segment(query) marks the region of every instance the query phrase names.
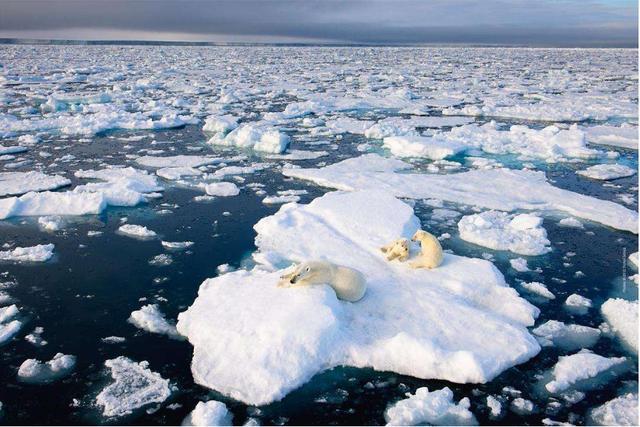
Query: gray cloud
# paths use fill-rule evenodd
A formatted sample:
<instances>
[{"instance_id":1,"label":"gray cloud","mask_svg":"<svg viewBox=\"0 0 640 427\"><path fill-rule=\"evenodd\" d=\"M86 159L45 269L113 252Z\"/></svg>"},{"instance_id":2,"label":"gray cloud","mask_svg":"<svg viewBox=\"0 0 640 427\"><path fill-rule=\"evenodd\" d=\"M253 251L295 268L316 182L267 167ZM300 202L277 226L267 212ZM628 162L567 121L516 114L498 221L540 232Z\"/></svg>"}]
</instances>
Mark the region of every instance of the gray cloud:
<instances>
[{"instance_id":1,"label":"gray cloud","mask_svg":"<svg viewBox=\"0 0 640 427\"><path fill-rule=\"evenodd\" d=\"M637 46L637 3L633 1L613 0L484 0L234 0L0 0L0 37L25 37L101 39L137 39L229 40L260 41L272 39L333 41L371 43L476 43L595 46L600 45Z\"/></svg>"}]
</instances>

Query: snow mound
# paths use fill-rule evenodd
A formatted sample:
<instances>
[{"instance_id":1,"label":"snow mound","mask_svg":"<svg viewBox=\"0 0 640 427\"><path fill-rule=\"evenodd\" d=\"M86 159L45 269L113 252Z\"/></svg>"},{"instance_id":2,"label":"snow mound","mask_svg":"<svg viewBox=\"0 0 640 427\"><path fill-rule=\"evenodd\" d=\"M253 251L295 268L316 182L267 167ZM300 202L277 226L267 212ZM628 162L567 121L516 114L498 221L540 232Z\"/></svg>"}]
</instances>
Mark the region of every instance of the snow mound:
<instances>
[{"instance_id":1,"label":"snow mound","mask_svg":"<svg viewBox=\"0 0 640 427\"><path fill-rule=\"evenodd\" d=\"M36 359L26 359L20 366L17 375L19 380L30 383L41 384L53 382L70 374L75 366L76 362L76 357L72 355L65 355L61 353L57 353L50 361L42 362Z\"/></svg>"},{"instance_id":2,"label":"snow mound","mask_svg":"<svg viewBox=\"0 0 640 427\"><path fill-rule=\"evenodd\" d=\"M257 251L253 256L260 264L251 271L235 271L202 282L197 299L189 309L178 316L177 330L194 345L192 372L196 382L249 404L259 405L277 400L306 382L317 373L339 365L366 367L424 378L443 379L459 383L488 381L507 368L526 361L539 352L539 346L525 328L533 323L539 311L507 285L501 273L488 261L446 254L442 266L433 270L413 270L402 264L389 264L378 247L400 236L411 237L420 224L409 206L385 192L365 191L351 193L329 193L307 205L286 204L274 215L263 219L255 225ZM276 286L289 262L320 258L359 270L368 282L368 294L356 304L340 302L331 288L323 286L284 289Z\"/></svg>"},{"instance_id":3,"label":"snow mound","mask_svg":"<svg viewBox=\"0 0 640 427\"><path fill-rule=\"evenodd\" d=\"M47 244L43 245L38 245L30 247L17 247L11 250L4 251L0 251L0 261L23 262L45 262L52 258L54 248L55 248L54 244Z\"/></svg>"},{"instance_id":4,"label":"snow mound","mask_svg":"<svg viewBox=\"0 0 640 427\"><path fill-rule=\"evenodd\" d=\"M160 310L157 304L149 304L142 307L138 310L132 312L128 320L132 324L138 328L152 333L163 334L175 339L183 339L178 333L175 326L167 321L164 315Z\"/></svg>"},{"instance_id":5,"label":"snow mound","mask_svg":"<svg viewBox=\"0 0 640 427\"><path fill-rule=\"evenodd\" d=\"M105 361L105 366L110 369L114 382L104 388L96 397L96 403L103 408L103 415L107 417L115 417L127 415L138 409L150 404L163 402L170 396L171 392L169 381L163 378L158 374L148 369L148 361L137 363L126 357L121 356L116 358Z\"/></svg>"},{"instance_id":6,"label":"snow mound","mask_svg":"<svg viewBox=\"0 0 640 427\"><path fill-rule=\"evenodd\" d=\"M124 235L131 237L143 239L151 239L157 237L157 233L155 231L151 230L144 226L131 224L124 224L117 229L118 233Z\"/></svg>"},{"instance_id":7,"label":"snow mound","mask_svg":"<svg viewBox=\"0 0 640 427\"><path fill-rule=\"evenodd\" d=\"M606 403L591 410L589 414L589 424L593 425L612 426L620 425L629 426L639 425L638 416L638 393L629 393L618 397Z\"/></svg>"},{"instance_id":8,"label":"snow mound","mask_svg":"<svg viewBox=\"0 0 640 427\"><path fill-rule=\"evenodd\" d=\"M0 172L0 197L19 195L33 191L38 191L51 190L70 185L71 181L59 175L48 175L40 172L33 171L29 172Z\"/></svg>"},{"instance_id":9,"label":"snow mound","mask_svg":"<svg viewBox=\"0 0 640 427\"><path fill-rule=\"evenodd\" d=\"M625 344L632 348L636 353L638 350L638 301L630 301L612 298L607 300L601 307L601 311L606 321Z\"/></svg>"},{"instance_id":10,"label":"snow mound","mask_svg":"<svg viewBox=\"0 0 640 427\"><path fill-rule=\"evenodd\" d=\"M560 393L582 381L594 378L600 374L626 361L626 357L614 357L608 358L587 351L583 351L572 355L560 357L558 361L552 370L553 380L547 383L544 387L551 393Z\"/></svg>"},{"instance_id":11,"label":"snow mound","mask_svg":"<svg viewBox=\"0 0 640 427\"><path fill-rule=\"evenodd\" d=\"M618 164L600 164L589 167L585 170L577 171L577 174L591 179L602 180L612 180L632 176L636 174L636 170L627 166Z\"/></svg>"},{"instance_id":12,"label":"snow mound","mask_svg":"<svg viewBox=\"0 0 640 427\"><path fill-rule=\"evenodd\" d=\"M307 168L283 169L282 173L287 176L311 181L322 186L348 191L375 189L387 191L398 197L418 199L436 199L490 209L509 211L517 210L560 211L615 228L636 233L638 228L638 213L613 202L598 199L555 187L547 182L544 173L535 171L502 169L476 170L459 173L442 175L411 173L397 173L410 169L410 165L397 159L386 159L376 154L368 154L356 158L352 158L323 168Z\"/></svg>"},{"instance_id":13,"label":"snow mound","mask_svg":"<svg viewBox=\"0 0 640 427\"><path fill-rule=\"evenodd\" d=\"M447 387L437 391L430 392L427 387L422 387L417 389L414 395L409 394L407 399L402 400L394 404L385 411L385 419L388 425L404 426L423 425L477 425L477 421L473 413L469 410L470 404L469 399L465 397L456 404L453 400L453 392Z\"/></svg>"},{"instance_id":14,"label":"snow mound","mask_svg":"<svg viewBox=\"0 0 640 427\"><path fill-rule=\"evenodd\" d=\"M214 400L212 400L205 402L199 402L191 413L186 417L182 423L183 426L228 426L232 425L232 415L228 410L225 404Z\"/></svg>"},{"instance_id":15,"label":"snow mound","mask_svg":"<svg viewBox=\"0 0 640 427\"><path fill-rule=\"evenodd\" d=\"M482 213L465 216L457 223L461 239L485 247L496 250L507 250L519 254L532 256L545 254L552 249L548 246L550 242L547 238L546 230L542 226L542 218L530 214L510 215L504 212L496 211L487 211Z\"/></svg>"},{"instance_id":16,"label":"snow mound","mask_svg":"<svg viewBox=\"0 0 640 427\"><path fill-rule=\"evenodd\" d=\"M210 183L205 185L205 191L208 195L213 196L226 197L239 195L240 190L234 183L228 182L217 182L215 183Z\"/></svg>"},{"instance_id":17,"label":"snow mound","mask_svg":"<svg viewBox=\"0 0 640 427\"><path fill-rule=\"evenodd\" d=\"M242 124L225 136L218 134L214 135L208 142L210 144L236 147L241 148L250 148L256 151L278 154L283 153L288 146L290 140L288 136L276 129L262 125L252 124Z\"/></svg>"},{"instance_id":18,"label":"snow mound","mask_svg":"<svg viewBox=\"0 0 640 427\"><path fill-rule=\"evenodd\" d=\"M465 150L465 146L459 143L441 140L429 137L411 136L393 136L384 138L383 142L383 146L389 149L393 155L400 157L412 157L427 158L433 160L439 160L454 156Z\"/></svg>"}]
</instances>

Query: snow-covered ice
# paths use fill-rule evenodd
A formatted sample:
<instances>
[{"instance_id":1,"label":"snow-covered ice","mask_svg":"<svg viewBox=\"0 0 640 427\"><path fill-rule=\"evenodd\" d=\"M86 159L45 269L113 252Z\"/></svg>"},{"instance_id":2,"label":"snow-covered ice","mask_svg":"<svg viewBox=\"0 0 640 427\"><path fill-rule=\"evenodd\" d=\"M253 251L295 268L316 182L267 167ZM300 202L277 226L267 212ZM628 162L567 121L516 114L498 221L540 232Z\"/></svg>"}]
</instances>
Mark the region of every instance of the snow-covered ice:
<instances>
[{"instance_id":1,"label":"snow-covered ice","mask_svg":"<svg viewBox=\"0 0 640 427\"><path fill-rule=\"evenodd\" d=\"M603 316L615 333L623 342L636 352L638 351L638 301L629 301L617 298L610 298L601 307L601 311Z\"/></svg>"},{"instance_id":2,"label":"snow-covered ice","mask_svg":"<svg viewBox=\"0 0 640 427\"><path fill-rule=\"evenodd\" d=\"M175 325L167 321L164 314L160 310L157 304L148 304L132 312L128 320L132 324L138 328L152 333L163 334L175 339L183 339L177 331Z\"/></svg>"},{"instance_id":3,"label":"snow-covered ice","mask_svg":"<svg viewBox=\"0 0 640 427\"><path fill-rule=\"evenodd\" d=\"M591 179L602 180L612 180L632 176L636 174L636 170L624 165L618 164L601 164L597 165L591 166L583 170L576 172L580 175Z\"/></svg>"},{"instance_id":4,"label":"snow-covered ice","mask_svg":"<svg viewBox=\"0 0 640 427\"><path fill-rule=\"evenodd\" d=\"M215 182L213 183L209 183L204 186L205 191L208 195L213 196L226 197L239 195L240 191L236 184L229 182Z\"/></svg>"},{"instance_id":5,"label":"snow-covered ice","mask_svg":"<svg viewBox=\"0 0 640 427\"><path fill-rule=\"evenodd\" d=\"M502 275L490 262L445 254L444 263L435 270L413 270L402 264L389 264L377 248L399 236L410 237L420 225L411 208L386 192L363 191L351 193L330 193L306 205L286 204L275 215L263 219L256 224L258 252L253 257L261 263L250 271L240 270L207 280L201 285L198 297L190 308L179 315L177 328L194 346L192 372L196 382L250 404L262 404L277 400L307 381L316 373L338 365L367 367L425 378L435 378L458 382L486 382L507 368L527 360L539 351L539 346L525 328L533 323L539 311L507 286ZM359 270L366 278L369 290L364 299L355 304L340 302L329 287L277 288L279 277L290 262L321 258ZM285 357L280 349L287 349Z\"/></svg>"},{"instance_id":6,"label":"snow-covered ice","mask_svg":"<svg viewBox=\"0 0 640 427\"><path fill-rule=\"evenodd\" d=\"M554 320L550 320L532 330L533 334L537 337L542 346L555 345L563 349L568 351L592 347L598 340L601 333L599 329L589 327L575 324L567 324Z\"/></svg>"},{"instance_id":7,"label":"snow-covered ice","mask_svg":"<svg viewBox=\"0 0 640 427\"><path fill-rule=\"evenodd\" d=\"M535 282L525 282L521 283L522 287L529 292L537 295L544 298L552 300L556 298L554 294L547 288L547 286L542 283L533 281Z\"/></svg>"},{"instance_id":8,"label":"snow-covered ice","mask_svg":"<svg viewBox=\"0 0 640 427\"><path fill-rule=\"evenodd\" d=\"M617 397L591 410L589 414L589 423L594 425L611 426L618 425L631 426L638 425L639 420L638 415L638 393L627 393L627 394Z\"/></svg>"},{"instance_id":9,"label":"snow-covered ice","mask_svg":"<svg viewBox=\"0 0 640 427\"><path fill-rule=\"evenodd\" d=\"M429 425L476 425L477 421L470 409L470 402L468 398L463 398L456 404L453 399L453 393L448 387L430 392L427 387L421 387L416 390L415 394L409 394L408 398L399 401L394 404L385 411L385 419L388 425L398 426Z\"/></svg>"},{"instance_id":10,"label":"snow-covered ice","mask_svg":"<svg viewBox=\"0 0 640 427\"><path fill-rule=\"evenodd\" d=\"M34 359L26 359L20 366L17 373L18 379L24 382L40 384L53 382L70 374L74 368L76 363L76 357L72 355L66 355L62 353L57 353L51 360L44 362Z\"/></svg>"},{"instance_id":11,"label":"snow-covered ice","mask_svg":"<svg viewBox=\"0 0 640 427\"><path fill-rule=\"evenodd\" d=\"M236 128L225 136L215 135L209 140L209 144L235 147L242 148L250 148L256 151L276 154L283 153L289 145L290 139L288 135L272 127L253 124L242 124Z\"/></svg>"},{"instance_id":12,"label":"snow-covered ice","mask_svg":"<svg viewBox=\"0 0 640 427\"><path fill-rule=\"evenodd\" d=\"M627 359L624 357L612 357L608 358L586 351L581 352L566 356L561 356L552 370L552 380L545 385L546 390L555 394L560 393L574 386L580 382L594 378L615 366L624 363Z\"/></svg>"},{"instance_id":13,"label":"snow-covered ice","mask_svg":"<svg viewBox=\"0 0 640 427\"><path fill-rule=\"evenodd\" d=\"M588 141L593 143L598 144L631 149L638 150L638 126L622 126L598 125L585 128L584 129Z\"/></svg>"},{"instance_id":14,"label":"snow-covered ice","mask_svg":"<svg viewBox=\"0 0 640 427\"><path fill-rule=\"evenodd\" d=\"M465 145L451 141L447 141L429 137L411 136L393 136L384 138L383 142L383 146L389 149L394 156L401 157L419 157L435 160L443 159L454 156L465 150Z\"/></svg>"},{"instance_id":15,"label":"snow-covered ice","mask_svg":"<svg viewBox=\"0 0 640 427\"><path fill-rule=\"evenodd\" d=\"M198 402L192 412L186 417L182 423L183 426L228 426L232 425L232 415L228 410L225 404L214 400L210 400L205 402Z\"/></svg>"},{"instance_id":16,"label":"snow-covered ice","mask_svg":"<svg viewBox=\"0 0 640 427\"><path fill-rule=\"evenodd\" d=\"M45 262L52 258L55 245L53 244L45 244L43 245L38 245L30 247L17 247L13 249L4 251L0 251L0 261L23 262Z\"/></svg>"},{"instance_id":17,"label":"snow-covered ice","mask_svg":"<svg viewBox=\"0 0 640 427\"><path fill-rule=\"evenodd\" d=\"M39 172L33 171L31 172L0 172L0 197L7 196L12 196L19 195L33 191L52 190L69 185L72 182L68 179L58 175L49 175Z\"/></svg>"},{"instance_id":18,"label":"snow-covered ice","mask_svg":"<svg viewBox=\"0 0 640 427\"><path fill-rule=\"evenodd\" d=\"M118 228L117 232L120 234L131 237L142 239L152 239L158 236L155 231L151 230L144 226L131 224L124 224Z\"/></svg>"}]
</instances>

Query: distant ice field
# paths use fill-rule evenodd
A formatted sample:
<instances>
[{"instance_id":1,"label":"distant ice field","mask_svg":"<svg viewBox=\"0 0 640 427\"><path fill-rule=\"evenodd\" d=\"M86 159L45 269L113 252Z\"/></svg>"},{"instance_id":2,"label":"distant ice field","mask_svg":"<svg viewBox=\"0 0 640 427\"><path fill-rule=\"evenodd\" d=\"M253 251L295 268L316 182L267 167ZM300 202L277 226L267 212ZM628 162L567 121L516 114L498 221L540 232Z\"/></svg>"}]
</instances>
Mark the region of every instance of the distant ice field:
<instances>
[{"instance_id":1,"label":"distant ice field","mask_svg":"<svg viewBox=\"0 0 640 427\"><path fill-rule=\"evenodd\" d=\"M627 423L637 417L638 203L638 50L439 48L76 46L0 45L0 424L170 424L209 422L244 424L482 424ZM276 283L292 264L317 257L361 271L369 291L357 304L340 301L329 287L277 288ZM379 248L399 237L410 238L419 227L437 236L446 253L441 268L415 271L399 261L387 262Z\"/></svg>"}]
</instances>

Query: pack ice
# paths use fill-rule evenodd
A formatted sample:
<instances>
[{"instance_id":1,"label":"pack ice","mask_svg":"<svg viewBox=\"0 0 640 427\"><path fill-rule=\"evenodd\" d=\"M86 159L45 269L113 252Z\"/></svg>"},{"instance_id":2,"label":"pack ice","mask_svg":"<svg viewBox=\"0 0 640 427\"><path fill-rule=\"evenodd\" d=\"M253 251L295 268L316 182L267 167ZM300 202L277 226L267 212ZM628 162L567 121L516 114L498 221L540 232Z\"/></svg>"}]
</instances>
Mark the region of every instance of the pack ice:
<instances>
[{"instance_id":1,"label":"pack ice","mask_svg":"<svg viewBox=\"0 0 640 427\"><path fill-rule=\"evenodd\" d=\"M301 168L283 169L282 173L286 176L307 180L322 186L348 191L372 189L382 189L398 197L418 199L436 199L502 211L525 210L548 211L561 211L574 216L597 222L617 229L638 233L638 213L618 204L555 187L548 183L543 172L525 170L499 169L478 170L444 175L437 175L407 172L411 167L408 163L395 159L388 159L376 154L367 154L362 156L345 160L322 168Z\"/></svg>"},{"instance_id":2,"label":"pack ice","mask_svg":"<svg viewBox=\"0 0 640 427\"><path fill-rule=\"evenodd\" d=\"M258 265L250 271L240 270L207 280L201 285L197 298L189 309L179 315L177 329L194 347L192 373L196 382L249 404L260 405L280 399L321 371L340 365L366 367L424 378L441 379L460 383L489 381L501 372L534 356L541 348L525 328L532 325L539 311L507 285L501 273L488 261L446 254L442 265L434 270L413 270L404 264L387 262L378 248L399 236L410 237L420 226L410 206L383 191L358 191L351 193L334 192L316 199L307 205L286 204L274 215L263 219L256 224L258 251L253 255ZM369 288L365 298L357 303L340 302L330 287L278 288L276 283L290 263L307 259L323 259L358 270L364 274Z\"/></svg>"}]
</instances>

